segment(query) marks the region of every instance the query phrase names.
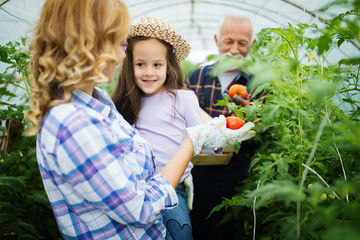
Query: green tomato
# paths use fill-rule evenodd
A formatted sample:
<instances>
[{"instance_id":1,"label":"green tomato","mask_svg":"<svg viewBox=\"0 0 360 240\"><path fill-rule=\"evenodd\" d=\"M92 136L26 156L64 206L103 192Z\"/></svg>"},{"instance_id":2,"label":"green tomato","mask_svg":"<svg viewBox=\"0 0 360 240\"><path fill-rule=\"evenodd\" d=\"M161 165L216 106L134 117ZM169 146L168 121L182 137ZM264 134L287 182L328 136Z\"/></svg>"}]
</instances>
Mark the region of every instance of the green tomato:
<instances>
[{"instance_id":1,"label":"green tomato","mask_svg":"<svg viewBox=\"0 0 360 240\"><path fill-rule=\"evenodd\" d=\"M328 195L329 199L335 199L335 195L333 193L329 193Z\"/></svg>"},{"instance_id":2,"label":"green tomato","mask_svg":"<svg viewBox=\"0 0 360 240\"><path fill-rule=\"evenodd\" d=\"M327 194L325 193L323 193L320 198L322 200L326 200L327 198Z\"/></svg>"}]
</instances>

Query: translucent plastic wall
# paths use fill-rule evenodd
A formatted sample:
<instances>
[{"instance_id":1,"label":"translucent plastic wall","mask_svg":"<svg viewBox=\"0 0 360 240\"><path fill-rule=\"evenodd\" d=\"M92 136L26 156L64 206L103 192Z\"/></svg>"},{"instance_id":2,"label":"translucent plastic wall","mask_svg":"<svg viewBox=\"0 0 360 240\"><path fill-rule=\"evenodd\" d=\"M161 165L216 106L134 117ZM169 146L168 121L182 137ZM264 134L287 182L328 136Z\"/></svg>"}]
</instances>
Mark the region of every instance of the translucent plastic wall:
<instances>
[{"instance_id":1,"label":"translucent plastic wall","mask_svg":"<svg viewBox=\"0 0 360 240\"><path fill-rule=\"evenodd\" d=\"M289 23L295 26L299 23L317 23L320 27L324 25L324 19L330 19L342 12L348 11L337 6L329 7L326 12L320 10L333 1L323 0L209 0L124 0L130 11L132 18L132 22L135 23L143 16L153 16L161 18L171 24L190 44L192 48L190 55L188 59L194 62L202 62L208 54L217 53L217 49L214 42L213 37L223 16L230 12L240 11L248 16L252 19L255 33L259 32L261 29L269 27L287 27ZM10 41L17 41L22 37L26 36L27 32L32 28L38 17L44 0L0 0L0 44L4 44ZM351 43L344 44L340 50L333 53L334 62L339 59L359 54L358 43L356 47Z\"/></svg>"}]
</instances>

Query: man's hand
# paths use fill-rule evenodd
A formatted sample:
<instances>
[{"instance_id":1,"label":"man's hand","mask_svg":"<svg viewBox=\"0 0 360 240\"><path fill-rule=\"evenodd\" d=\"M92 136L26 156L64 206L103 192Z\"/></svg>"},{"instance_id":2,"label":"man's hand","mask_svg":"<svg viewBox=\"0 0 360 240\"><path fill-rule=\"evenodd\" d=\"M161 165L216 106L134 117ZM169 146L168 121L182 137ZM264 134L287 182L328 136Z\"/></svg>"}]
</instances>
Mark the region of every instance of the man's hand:
<instances>
[{"instance_id":1,"label":"man's hand","mask_svg":"<svg viewBox=\"0 0 360 240\"><path fill-rule=\"evenodd\" d=\"M242 98L236 95L232 98L230 96L226 91L224 94L223 92L223 97L228 99L230 102L234 102L235 104L245 106L249 104L250 103L249 94L247 94L245 98Z\"/></svg>"}]
</instances>

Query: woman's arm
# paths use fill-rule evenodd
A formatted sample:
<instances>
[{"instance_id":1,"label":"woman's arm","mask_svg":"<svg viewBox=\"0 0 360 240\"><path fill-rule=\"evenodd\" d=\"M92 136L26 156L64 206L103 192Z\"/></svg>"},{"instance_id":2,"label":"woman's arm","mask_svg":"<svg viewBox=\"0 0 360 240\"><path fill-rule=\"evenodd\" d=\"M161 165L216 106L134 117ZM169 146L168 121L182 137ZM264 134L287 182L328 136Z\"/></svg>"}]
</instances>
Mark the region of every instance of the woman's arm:
<instances>
[{"instance_id":1,"label":"woman's arm","mask_svg":"<svg viewBox=\"0 0 360 240\"><path fill-rule=\"evenodd\" d=\"M150 145L146 143L144 139L134 133L130 125L116 121L105 121L100 113L90 117L86 112L86 109L74 108L72 104L62 104L54 114L49 117L50 121L44 121L44 130L41 138L46 144L40 144L42 155L49 156L45 161L51 161L56 155L56 164L43 163L44 171L51 173L46 180L49 185L58 184L58 188L75 194L61 194L57 191L51 199L61 199L61 204L65 202L74 207L79 212L85 211L89 215L98 208L110 218L124 225L144 228L159 218L159 213L167 208L176 206L178 200L173 187L163 175L151 176L153 169L151 150ZM60 123L61 129L53 124L52 119ZM50 136L53 141L49 142Z\"/></svg>"},{"instance_id":2,"label":"woman's arm","mask_svg":"<svg viewBox=\"0 0 360 240\"><path fill-rule=\"evenodd\" d=\"M194 149L193 144L190 138L187 138L181 145L178 150L167 165L162 169L160 173L167 179L174 188L176 188L186 168L194 153Z\"/></svg>"}]
</instances>

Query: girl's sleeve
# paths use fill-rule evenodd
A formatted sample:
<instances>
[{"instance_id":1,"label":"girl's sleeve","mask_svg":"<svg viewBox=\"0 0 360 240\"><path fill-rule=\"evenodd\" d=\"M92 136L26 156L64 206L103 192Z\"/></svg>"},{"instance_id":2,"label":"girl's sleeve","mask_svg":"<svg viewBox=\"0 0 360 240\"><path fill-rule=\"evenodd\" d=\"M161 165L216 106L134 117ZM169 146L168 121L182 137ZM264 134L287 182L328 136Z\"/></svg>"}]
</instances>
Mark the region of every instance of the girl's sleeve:
<instances>
[{"instance_id":1,"label":"girl's sleeve","mask_svg":"<svg viewBox=\"0 0 360 240\"><path fill-rule=\"evenodd\" d=\"M202 124L202 120L200 112L200 108L197 97L196 96L194 92L190 90L186 90L184 95L183 100L179 100L182 102L184 111L184 116L186 123L186 127L191 127L196 126Z\"/></svg>"}]
</instances>

